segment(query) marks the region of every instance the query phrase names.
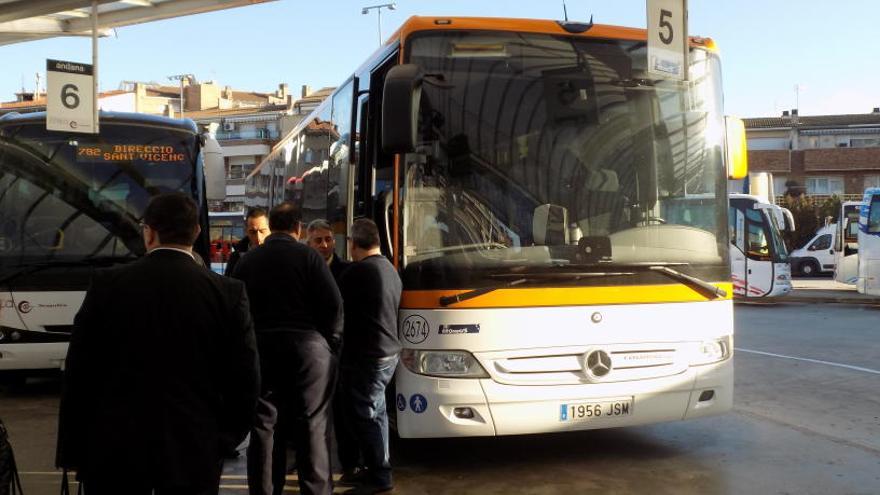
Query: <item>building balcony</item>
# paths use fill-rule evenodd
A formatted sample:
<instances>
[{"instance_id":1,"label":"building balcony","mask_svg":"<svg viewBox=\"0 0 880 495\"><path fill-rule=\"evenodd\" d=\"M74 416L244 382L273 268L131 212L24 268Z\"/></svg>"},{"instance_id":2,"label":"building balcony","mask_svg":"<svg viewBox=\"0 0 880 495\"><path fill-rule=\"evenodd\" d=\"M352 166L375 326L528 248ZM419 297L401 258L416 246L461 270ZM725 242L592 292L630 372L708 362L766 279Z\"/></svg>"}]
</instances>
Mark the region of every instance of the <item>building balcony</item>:
<instances>
[{"instance_id":1,"label":"building balcony","mask_svg":"<svg viewBox=\"0 0 880 495\"><path fill-rule=\"evenodd\" d=\"M217 140L223 141L240 140L279 140L280 134L277 130L265 129L252 129L250 130L217 131L216 136Z\"/></svg>"}]
</instances>

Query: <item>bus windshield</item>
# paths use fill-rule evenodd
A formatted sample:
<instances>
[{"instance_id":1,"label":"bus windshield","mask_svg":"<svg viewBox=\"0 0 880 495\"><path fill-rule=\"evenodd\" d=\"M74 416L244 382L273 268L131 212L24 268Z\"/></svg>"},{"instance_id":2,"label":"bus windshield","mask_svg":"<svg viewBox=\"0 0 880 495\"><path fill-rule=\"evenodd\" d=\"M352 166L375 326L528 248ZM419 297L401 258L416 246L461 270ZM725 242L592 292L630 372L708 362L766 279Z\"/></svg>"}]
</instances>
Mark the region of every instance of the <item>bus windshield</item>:
<instances>
[{"instance_id":1,"label":"bus windshield","mask_svg":"<svg viewBox=\"0 0 880 495\"><path fill-rule=\"evenodd\" d=\"M774 211L770 210L765 210L765 215L769 220L771 232L771 238L773 245L773 249L776 255L774 258L776 262L788 262L788 250L785 244L782 236L783 226L780 225Z\"/></svg>"},{"instance_id":2,"label":"bus windshield","mask_svg":"<svg viewBox=\"0 0 880 495\"><path fill-rule=\"evenodd\" d=\"M8 124L0 127L0 268L55 261L86 262L90 259L135 257L145 251L140 235L139 222L150 197L160 192L179 191L195 194L194 176L198 147L196 134L185 131L158 127L114 124L107 120L102 126L100 135L71 134L48 131L38 123Z\"/></svg>"},{"instance_id":3,"label":"bus windshield","mask_svg":"<svg viewBox=\"0 0 880 495\"><path fill-rule=\"evenodd\" d=\"M645 42L577 38L539 34L456 32L418 34L407 45L408 62L419 66L425 75L422 87L417 151L407 155L404 185L404 277L409 286L429 288L487 284L491 274L501 271L563 271L576 266L645 263L673 263L682 265L681 271L716 281L728 278L726 177L722 161L722 117L718 57L700 49L691 51L690 82L671 81L648 76ZM664 217L665 205L699 194L707 210L696 216ZM589 281L585 278L577 284L632 284L639 276ZM655 283L669 283L658 276Z\"/></svg>"}]
</instances>

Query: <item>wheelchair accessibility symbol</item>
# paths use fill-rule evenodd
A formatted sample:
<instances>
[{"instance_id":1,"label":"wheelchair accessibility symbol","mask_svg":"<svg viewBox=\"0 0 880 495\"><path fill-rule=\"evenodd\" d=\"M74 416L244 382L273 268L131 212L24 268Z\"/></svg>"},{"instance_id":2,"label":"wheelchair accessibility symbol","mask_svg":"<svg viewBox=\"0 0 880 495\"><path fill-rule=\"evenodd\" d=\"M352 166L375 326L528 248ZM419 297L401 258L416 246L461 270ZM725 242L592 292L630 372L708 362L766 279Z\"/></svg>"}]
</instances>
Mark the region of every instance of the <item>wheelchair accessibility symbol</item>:
<instances>
[{"instance_id":1,"label":"wheelchair accessibility symbol","mask_svg":"<svg viewBox=\"0 0 880 495\"><path fill-rule=\"evenodd\" d=\"M424 412L427 407L427 401L424 396L419 394L415 394L410 398L409 405L413 412L420 414Z\"/></svg>"},{"instance_id":2,"label":"wheelchair accessibility symbol","mask_svg":"<svg viewBox=\"0 0 880 495\"><path fill-rule=\"evenodd\" d=\"M401 394L397 394L396 401L397 408L400 412L405 411L406 407L406 401L405 397Z\"/></svg>"}]
</instances>

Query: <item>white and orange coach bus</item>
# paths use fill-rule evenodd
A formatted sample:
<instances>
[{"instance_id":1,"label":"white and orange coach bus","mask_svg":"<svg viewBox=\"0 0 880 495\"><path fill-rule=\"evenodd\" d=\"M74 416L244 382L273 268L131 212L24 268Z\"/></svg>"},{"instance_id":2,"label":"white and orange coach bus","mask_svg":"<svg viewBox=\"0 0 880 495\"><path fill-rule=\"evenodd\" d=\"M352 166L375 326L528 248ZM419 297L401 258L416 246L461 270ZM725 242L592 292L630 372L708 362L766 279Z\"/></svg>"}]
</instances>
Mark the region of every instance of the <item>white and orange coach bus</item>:
<instances>
[{"instance_id":1,"label":"white and orange coach bus","mask_svg":"<svg viewBox=\"0 0 880 495\"><path fill-rule=\"evenodd\" d=\"M388 408L397 413L396 426L401 437L493 436L635 425L717 415L731 409L733 389L733 311L729 256L727 179L745 175L745 138L741 121L723 117L719 56L712 40L691 37L688 81L676 81L647 74L646 30L545 20L412 17L375 54L269 153L247 179L247 206L270 206L287 198L301 205L305 220L328 218L338 238L339 255L346 256L344 238L353 218L370 217L381 227L383 251L399 269L404 289L399 316L402 356ZM662 218L664 204L694 195L711 198L712 220L698 228Z\"/></svg>"}]
</instances>

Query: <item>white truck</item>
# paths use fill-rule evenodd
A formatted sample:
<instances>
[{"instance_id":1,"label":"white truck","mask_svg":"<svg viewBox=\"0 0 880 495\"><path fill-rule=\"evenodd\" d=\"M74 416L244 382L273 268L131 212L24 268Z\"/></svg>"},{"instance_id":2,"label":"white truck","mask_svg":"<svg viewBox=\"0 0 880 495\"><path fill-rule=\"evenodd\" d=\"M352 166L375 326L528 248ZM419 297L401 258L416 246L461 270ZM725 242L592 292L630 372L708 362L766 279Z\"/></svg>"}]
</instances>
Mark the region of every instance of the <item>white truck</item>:
<instances>
[{"instance_id":1,"label":"white truck","mask_svg":"<svg viewBox=\"0 0 880 495\"><path fill-rule=\"evenodd\" d=\"M829 224L819 229L813 237L800 248L792 251L790 256L792 268L792 272L802 276L814 276L821 273L829 273L834 271L835 265L835 252L834 239L836 232L837 224Z\"/></svg>"}]
</instances>

